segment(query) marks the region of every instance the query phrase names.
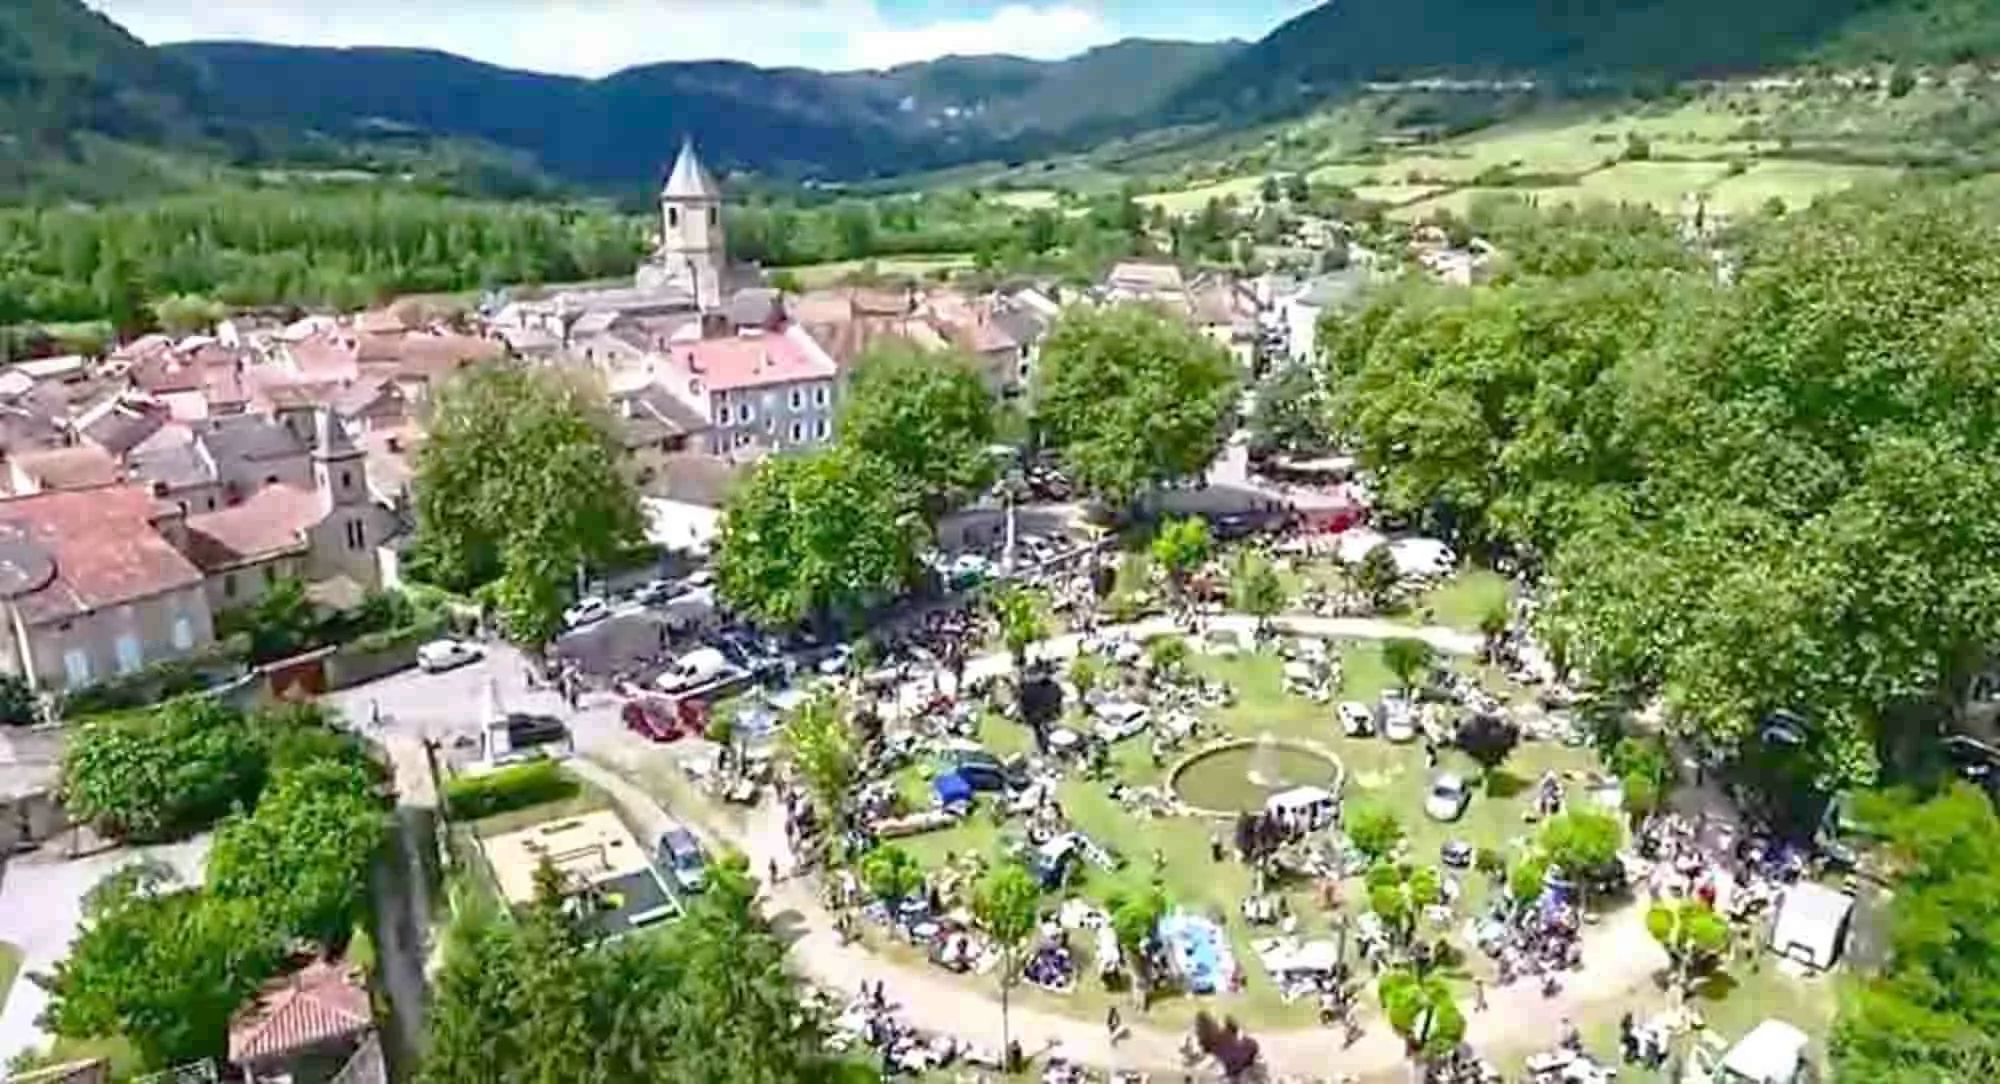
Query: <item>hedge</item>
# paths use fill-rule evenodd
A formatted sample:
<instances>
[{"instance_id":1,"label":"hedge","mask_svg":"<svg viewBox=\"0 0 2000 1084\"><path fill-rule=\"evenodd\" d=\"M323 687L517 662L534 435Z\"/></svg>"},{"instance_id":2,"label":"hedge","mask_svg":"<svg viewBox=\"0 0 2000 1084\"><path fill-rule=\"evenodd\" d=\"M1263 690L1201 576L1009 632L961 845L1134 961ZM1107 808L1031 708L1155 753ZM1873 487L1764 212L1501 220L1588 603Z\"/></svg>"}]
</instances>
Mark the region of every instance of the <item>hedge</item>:
<instances>
[{"instance_id":1,"label":"hedge","mask_svg":"<svg viewBox=\"0 0 2000 1084\"><path fill-rule=\"evenodd\" d=\"M237 634L216 642L201 651L179 659L170 659L150 664L133 673L65 692L60 701L62 717L74 719L147 707L184 694L205 690L239 673L249 652L248 636Z\"/></svg>"},{"instance_id":2,"label":"hedge","mask_svg":"<svg viewBox=\"0 0 2000 1084\"><path fill-rule=\"evenodd\" d=\"M450 781L444 789L444 805L447 815L455 820L476 820L537 805L569 799L581 793L580 783L554 762L543 760L505 767L481 775L461 776Z\"/></svg>"},{"instance_id":3,"label":"hedge","mask_svg":"<svg viewBox=\"0 0 2000 1084\"><path fill-rule=\"evenodd\" d=\"M450 625L445 615L434 613L422 613L412 623L362 634L346 646L355 653L372 654L396 650L436 639L449 631Z\"/></svg>"}]
</instances>

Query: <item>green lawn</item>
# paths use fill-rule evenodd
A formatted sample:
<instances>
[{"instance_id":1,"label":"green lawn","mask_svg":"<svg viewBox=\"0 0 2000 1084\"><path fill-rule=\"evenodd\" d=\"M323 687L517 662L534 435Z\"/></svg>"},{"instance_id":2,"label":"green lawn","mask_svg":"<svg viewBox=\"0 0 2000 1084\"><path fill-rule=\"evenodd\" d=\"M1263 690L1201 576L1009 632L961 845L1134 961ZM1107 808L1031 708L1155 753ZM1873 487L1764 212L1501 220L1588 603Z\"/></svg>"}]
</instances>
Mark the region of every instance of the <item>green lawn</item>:
<instances>
[{"instance_id":1,"label":"green lawn","mask_svg":"<svg viewBox=\"0 0 2000 1084\"><path fill-rule=\"evenodd\" d=\"M508 833L550 821L610 808L614 805L609 796L594 786L568 773L564 773L578 788L571 797L504 812L469 822L465 826L476 836L482 838Z\"/></svg>"},{"instance_id":2,"label":"green lawn","mask_svg":"<svg viewBox=\"0 0 2000 1084\"><path fill-rule=\"evenodd\" d=\"M1169 215L1193 214L1203 209L1209 201L1233 197L1241 203L1253 203L1259 199L1265 177L1261 175L1241 177L1178 191L1143 195L1135 198L1141 205L1162 207Z\"/></svg>"},{"instance_id":3,"label":"green lawn","mask_svg":"<svg viewBox=\"0 0 2000 1084\"><path fill-rule=\"evenodd\" d=\"M19 976L23 957L20 947L8 942L0 941L0 1005L4 1005L13 985Z\"/></svg>"},{"instance_id":4,"label":"green lawn","mask_svg":"<svg viewBox=\"0 0 2000 1084\"><path fill-rule=\"evenodd\" d=\"M872 263L876 275L886 278L909 277L923 277L937 272L970 269L973 265L973 256L968 253L946 253L880 257L870 259L842 261L771 269L775 271L788 271L797 276L806 288L811 289L837 285L850 276L862 273Z\"/></svg>"},{"instance_id":5,"label":"green lawn","mask_svg":"<svg viewBox=\"0 0 2000 1084\"><path fill-rule=\"evenodd\" d=\"M1899 176L1901 171L1887 167L1833 164L1807 161L1773 160L1758 163L1741 175L1720 180L1709 190L1709 207L1725 214L1755 213L1771 198L1782 199L1789 209L1796 210L1808 206L1817 196L1836 193L1852 187L1891 180Z\"/></svg>"},{"instance_id":6,"label":"green lawn","mask_svg":"<svg viewBox=\"0 0 2000 1084\"><path fill-rule=\"evenodd\" d=\"M1549 768L1582 768L1592 763L1589 753L1545 745L1526 745L1507 765L1508 774L1497 792L1477 798L1465 820L1449 826L1430 821L1420 810L1428 775L1420 747L1341 737L1332 719L1333 709L1283 692L1281 659L1273 653L1258 653L1227 659L1198 655L1194 663L1207 675L1229 681L1238 691L1237 703L1214 717L1221 728L1233 734L1309 740L1338 754L1346 764L1353 799L1386 803L1408 829L1412 855L1433 863L1440 844L1454 837L1497 848L1524 834L1525 785L1521 784ZM1157 874L1175 905L1205 912L1225 923L1248 984L1241 993L1215 998L1174 998L1153 1007L1157 1023L1171 1028L1186 1024L1197 1009L1212 1006L1262 1026L1305 1026L1316 1013L1311 1003L1285 1004L1256 961L1249 942L1275 933L1241 921L1239 906L1252 887L1249 870L1232 860L1217 864L1209 857L1212 832L1228 838L1229 825L1196 818L1144 818L1128 812L1110 799L1103 785L1073 776L1058 787L1063 807L1076 827L1125 856L1128 865L1118 873L1090 870L1076 892L1101 903L1120 891L1143 887ZM998 824L983 808L950 830L897 841L927 866L936 867L952 855L974 853L996 858L1016 829ZM1340 644L1344 698L1372 700L1394 681L1381 659L1379 642ZM1062 997L1026 990L1025 1002L1096 1020L1119 995L1104 990L1088 972L1075 993ZM1146 742L1132 739L1114 748L1111 768L1120 779L1139 786L1163 782L1164 771L1152 763ZM1300 936L1328 936L1331 916L1321 911L1309 885L1293 885L1285 891L1301 921ZM982 728L982 737L1003 752L1025 747L1024 729L994 718ZM1447 752L1443 767L1473 774L1474 766ZM1467 895L1475 900L1484 894L1483 877L1466 881ZM921 787L921 772L903 785ZM1358 899L1358 888L1350 885L1345 895Z\"/></svg>"},{"instance_id":7,"label":"green lawn","mask_svg":"<svg viewBox=\"0 0 2000 1084\"><path fill-rule=\"evenodd\" d=\"M1512 594L1512 586L1504 576L1486 569L1472 569L1454 576L1435 588L1420 595L1410 608L1409 616L1422 623L1439 625L1466 632L1478 632L1482 618L1494 608L1506 606Z\"/></svg>"}]
</instances>

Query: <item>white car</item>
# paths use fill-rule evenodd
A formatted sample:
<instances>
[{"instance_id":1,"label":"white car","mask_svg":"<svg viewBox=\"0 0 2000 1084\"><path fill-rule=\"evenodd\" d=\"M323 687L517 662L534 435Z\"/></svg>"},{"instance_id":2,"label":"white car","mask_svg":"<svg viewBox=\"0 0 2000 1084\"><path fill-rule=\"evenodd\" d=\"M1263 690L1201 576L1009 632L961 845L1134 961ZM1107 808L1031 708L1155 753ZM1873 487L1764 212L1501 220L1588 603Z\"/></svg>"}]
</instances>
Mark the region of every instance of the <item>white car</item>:
<instances>
[{"instance_id":1,"label":"white car","mask_svg":"<svg viewBox=\"0 0 2000 1084\"><path fill-rule=\"evenodd\" d=\"M854 652L850 644L840 644L832 652L817 663L815 669L821 676L836 677L845 673L850 667Z\"/></svg>"},{"instance_id":2,"label":"white car","mask_svg":"<svg viewBox=\"0 0 2000 1084\"><path fill-rule=\"evenodd\" d=\"M564 611L563 618L565 625L570 628L574 628L608 618L612 611L609 603L600 596L586 596Z\"/></svg>"},{"instance_id":3,"label":"white car","mask_svg":"<svg viewBox=\"0 0 2000 1084\"><path fill-rule=\"evenodd\" d=\"M1406 700L1384 696L1379 711L1382 737L1393 743L1404 744L1416 741L1419 733L1416 716Z\"/></svg>"},{"instance_id":4,"label":"white car","mask_svg":"<svg viewBox=\"0 0 2000 1084\"><path fill-rule=\"evenodd\" d=\"M477 645L452 639L441 639L425 643L418 648L417 661L419 668L428 673L442 672L475 662L482 657L483 652Z\"/></svg>"},{"instance_id":5,"label":"white car","mask_svg":"<svg viewBox=\"0 0 2000 1084\"><path fill-rule=\"evenodd\" d=\"M1344 701L1337 707L1337 716L1343 733L1350 737L1363 737L1371 735L1375 728L1374 714L1366 704L1356 701Z\"/></svg>"},{"instance_id":6,"label":"white car","mask_svg":"<svg viewBox=\"0 0 2000 1084\"><path fill-rule=\"evenodd\" d=\"M1113 701L1100 704L1095 709L1096 720L1092 730L1099 739L1110 744L1135 736L1145 730L1150 724L1150 712L1145 706L1127 701Z\"/></svg>"},{"instance_id":7,"label":"white car","mask_svg":"<svg viewBox=\"0 0 2000 1084\"><path fill-rule=\"evenodd\" d=\"M1463 814L1470 801L1470 791L1464 778L1454 773L1444 773L1435 777L1425 798L1424 807L1426 814L1436 820L1443 822L1455 821Z\"/></svg>"}]
</instances>

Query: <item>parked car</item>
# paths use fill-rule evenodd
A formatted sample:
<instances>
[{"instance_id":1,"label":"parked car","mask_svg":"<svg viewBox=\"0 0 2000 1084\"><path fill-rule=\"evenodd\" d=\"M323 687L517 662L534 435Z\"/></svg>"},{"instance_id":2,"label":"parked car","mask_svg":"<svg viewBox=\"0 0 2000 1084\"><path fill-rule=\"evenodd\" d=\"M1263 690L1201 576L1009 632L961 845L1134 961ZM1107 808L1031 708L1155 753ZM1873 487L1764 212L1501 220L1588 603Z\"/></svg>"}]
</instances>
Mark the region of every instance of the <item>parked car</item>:
<instances>
[{"instance_id":1,"label":"parked car","mask_svg":"<svg viewBox=\"0 0 2000 1084\"><path fill-rule=\"evenodd\" d=\"M815 669L818 674L828 677L836 677L847 672L854 654L853 648L847 644L840 644L817 662Z\"/></svg>"},{"instance_id":2,"label":"parked car","mask_svg":"<svg viewBox=\"0 0 2000 1084\"><path fill-rule=\"evenodd\" d=\"M699 842L686 827L675 826L663 833L659 838L656 849L656 862L668 872L675 886L684 893L697 893L705 889L707 857Z\"/></svg>"},{"instance_id":3,"label":"parked car","mask_svg":"<svg viewBox=\"0 0 2000 1084\"><path fill-rule=\"evenodd\" d=\"M426 672L435 673L446 671L477 661L484 655L482 649L475 644L452 639L440 639L425 643L418 648L417 661L419 668Z\"/></svg>"},{"instance_id":4,"label":"parked car","mask_svg":"<svg viewBox=\"0 0 2000 1084\"><path fill-rule=\"evenodd\" d=\"M632 600L640 605L649 606L661 604L688 593L692 588L663 579L652 579L641 585L632 594Z\"/></svg>"},{"instance_id":5,"label":"parked car","mask_svg":"<svg viewBox=\"0 0 2000 1084\"><path fill-rule=\"evenodd\" d=\"M1343 734L1349 737L1364 737L1372 735L1375 730L1375 715L1366 704L1356 701L1344 701L1337 707L1337 715Z\"/></svg>"},{"instance_id":6,"label":"parked car","mask_svg":"<svg viewBox=\"0 0 2000 1084\"><path fill-rule=\"evenodd\" d=\"M663 691L671 693L689 691L743 672L723 652L714 648L698 648L681 656L655 679L655 685Z\"/></svg>"},{"instance_id":7,"label":"parked car","mask_svg":"<svg viewBox=\"0 0 2000 1084\"><path fill-rule=\"evenodd\" d=\"M964 778L977 791L1000 791L1023 786L1027 783L1026 772L1020 766L1003 763L997 756L982 750L963 750L952 756L952 770Z\"/></svg>"},{"instance_id":8,"label":"parked car","mask_svg":"<svg viewBox=\"0 0 2000 1084\"><path fill-rule=\"evenodd\" d=\"M610 616L612 611L609 602L600 596L586 596L564 611L563 618L566 627L575 628L602 620Z\"/></svg>"},{"instance_id":9,"label":"parked car","mask_svg":"<svg viewBox=\"0 0 2000 1084\"><path fill-rule=\"evenodd\" d=\"M1418 733L1415 712L1412 705L1399 693L1392 691L1383 693L1378 705L1377 715L1381 733L1386 740L1396 743L1408 743L1416 740Z\"/></svg>"},{"instance_id":10,"label":"parked car","mask_svg":"<svg viewBox=\"0 0 2000 1084\"><path fill-rule=\"evenodd\" d=\"M1452 822L1462 816L1470 801L1470 790L1464 778L1454 773L1442 773L1434 778L1425 799L1424 808L1427 815L1440 822Z\"/></svg>"},{"instance_id":11,"label":"parked car","mask_svg":"<svg viewBox=\"0 0 2000 1084\"><path fill-rule=\"evenodd\" d=\"M1099 703L1094 710L1096 720L1092 729L1100 741L1110 744L1135 736L1145 730L1150 724L1150 711L1146 706L1123 700Z\"/></svg>"}]
</instances>

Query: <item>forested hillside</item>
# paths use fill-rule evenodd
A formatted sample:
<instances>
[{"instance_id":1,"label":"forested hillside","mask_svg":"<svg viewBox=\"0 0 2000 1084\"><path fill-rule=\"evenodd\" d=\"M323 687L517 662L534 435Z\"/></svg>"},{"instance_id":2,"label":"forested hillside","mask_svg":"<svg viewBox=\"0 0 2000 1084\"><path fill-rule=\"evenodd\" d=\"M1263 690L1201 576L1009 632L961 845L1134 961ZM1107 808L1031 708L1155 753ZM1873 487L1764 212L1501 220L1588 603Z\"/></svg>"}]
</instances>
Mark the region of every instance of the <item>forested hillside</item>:
<instances>
[{"instance_id":1,"label":"forested hillside","mask_svg":"<svg viewBox=\"0 0 2000 1084\"><path fill-rule=\"evenodd\" d=\"M1358 82L1444 76L1469 79L1531 76L1553 84L1621 86L1773 70L1808 63L1846 65L1881 61L1933 65L2000 55L2000 5L1987 0L1674 0L1609 0L1588 4L1552 4L1542 0L1339 0L1302 15L1175 93L1165 113L1168 119L1214 118L1287 109L1324 98Z\"/></svg>"}]
</instances>

